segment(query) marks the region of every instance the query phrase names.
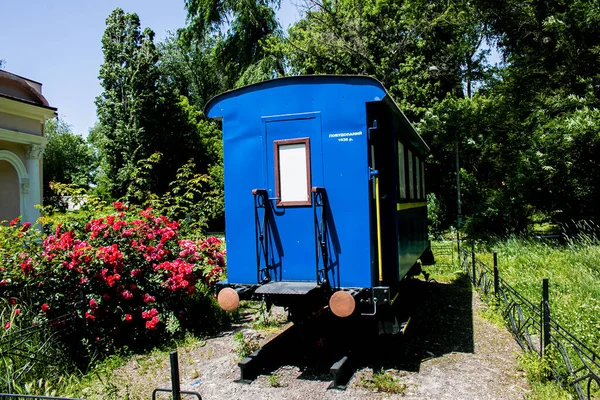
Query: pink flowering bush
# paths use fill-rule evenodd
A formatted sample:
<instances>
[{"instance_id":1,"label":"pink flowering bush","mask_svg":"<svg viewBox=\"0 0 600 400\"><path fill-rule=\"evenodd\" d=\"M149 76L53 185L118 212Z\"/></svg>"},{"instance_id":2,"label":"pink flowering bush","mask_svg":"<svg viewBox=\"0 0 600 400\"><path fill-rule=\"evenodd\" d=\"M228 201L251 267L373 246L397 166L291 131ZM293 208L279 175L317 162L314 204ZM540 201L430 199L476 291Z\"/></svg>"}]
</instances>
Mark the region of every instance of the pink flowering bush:
<instances>
[{"instance_id":1,"label":"pink flowering bush","mask_svg":"<svg viewBox=\"0 0 600 400\"><path fill-rule=\"evenodd\" d=\"M124 204L116 202L113 212L81 223L70 221L64 224L58 223L46 235L16 220L0 228L0 296L27 297L41 313L53 316L75 313L82 318L81 337L90 343L136 346L144 346L150 339L160 340L186 329L196 328L216 313L210 288L224 276L225 254L221 241L214 237L194 239L180 237L180 224L164 216L154 214L152 209L130 210Z\"/></svg>"}]
</instances>

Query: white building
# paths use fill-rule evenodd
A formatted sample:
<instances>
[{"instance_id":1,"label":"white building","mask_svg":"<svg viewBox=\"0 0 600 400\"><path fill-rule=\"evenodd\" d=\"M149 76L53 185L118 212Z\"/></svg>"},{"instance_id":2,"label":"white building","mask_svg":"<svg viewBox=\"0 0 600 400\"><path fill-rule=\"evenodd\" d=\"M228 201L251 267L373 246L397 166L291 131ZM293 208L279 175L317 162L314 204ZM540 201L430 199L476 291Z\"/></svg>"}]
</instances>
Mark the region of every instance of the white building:
<instances>
[{"instance_id":1,"label":"white building","mask_svg":"<svg viewBox=\"0 0 600 400\"><path fill-rule=\"evenodd\" d=\"M0 70L0 221L10 221L21 214L23 222L28 221L34 224L39 216L39 211L34 206L42 203L43 167L42 156L47 140L44 136L44 125L47 120L55 117L57 109L50 106L42 94L42 84L5 71Z\"/></svg>"}]
</instances>

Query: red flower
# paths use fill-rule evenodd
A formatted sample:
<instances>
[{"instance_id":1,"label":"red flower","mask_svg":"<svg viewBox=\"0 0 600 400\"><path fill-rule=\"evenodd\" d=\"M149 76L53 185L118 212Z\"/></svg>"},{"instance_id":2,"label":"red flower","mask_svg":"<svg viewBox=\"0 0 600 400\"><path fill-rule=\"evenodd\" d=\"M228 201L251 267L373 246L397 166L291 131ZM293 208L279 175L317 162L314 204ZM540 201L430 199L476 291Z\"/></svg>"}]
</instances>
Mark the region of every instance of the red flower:
<instances>
[{"instance_id":1,"label":"red flower","mask_svg":"<svg viewBox=\"0 0 600 400\"><path fill-rule=\"evenodd\" d=\"M85 315L86 320L93 321L95 320L95 317L91 314L88 312L86 312Z\"/></svg>"},{"instance_id":2,"label":"red flower","mask_svg":"<svg viewBox=\"0 0 600 400\"><path fill-rule=\"evenodd\" d=\"M156 308L150 309L152 310L142 312L142 317L145 319L151 319L158 315L158 312Z\"/></svg>"},{"instance_id":3,"label":"red flower","mask_svg":"<svg viewBox=\"0 0 600 400\"><path fill-rule=\"evenodd\" d=\"M103 299L106 301L110 300L111 298L110 294L106 293L103 294Z\"/></svg>"},{"instance_id":4,"label":"red flower","mask_svg":"<svg viewBox=\"0 0 600 400\"><path fill-rule=\"evenodd\" d=\"M43 305L42 303L41 310L44 314L47 310L49 310L50 307L45 303Z\"/></svg>"},{"instance_id":5,"label":"red flower","mask_svg":"<svg viewBox=\"0 0 600 400\"><path fill-rule=\"evenodd\" d=\"M18 308L17 307L14 311L14 315L16 316L20 315L21 310Z\"/></svg>"},{"instance_id":6,"label":"red flower","mask_svg":"<svg viewBox=\"0 0 600 400\"><path fill-rule=\"evenodd\" d=\"M113 202L113 205L116 211L120 211L127 210L127 206L126 206L121 202Z\"/></svg>"},{"instance_id":7,"label":"red flower","mask_svg":"<svg viewBox=\"0 0 600 400\"><path fill-rule=\"evenodd\" d=\"M121 293L122 297L126 300L130 300L133 299L133 295L130 291L126 290L125 290Z\"/></svg>"},{"instance_id":8,"label":"red flower","mask_svg":"<svg viewBox=\"0 0 600 400\"><path fill-rule=\"evenodd\" d=\"M25 275L33 271L33 261L31 258L27 258L21 265L21 268L24 275L25 273Z\"/></svg>"},{"instance_id":9,"label":"red flower","mask_svg":"<svg viewBox=\"0 0 600 400\"><path fill-rule=\"evenodd\" d=\"M144 293L143 300L145 304L146 302L146 304L155 302L155 297L150 295L146 293L145 295Z\"/></svg>"},{"instance_id":10,"label":"red flower","mask_svg":"<svg viewBox=\"0 0 600 400\"><path fill-rule=\"evenodd\" d=\"M9 297L9 302L11 305L15 305L17 303L17 299L13 297L11 297L10 299Z\"/></svg>"},{"instance_id":11,"label":"red flower","mask_svg":"<svg viewBox=\"0 0 600 400\"><path fill-rule=\"evenodd\" d=\"M21 232L25 232L31 227L31 223L29 222L25 222L22 227Z\"/></svg>"},{"instance_id":12,"label":"red flower","mask_svg":"<svg viewBox=\"0 0 600 400\"><path fill-rule=\"evenodd\" d=\"M125 314L125 320L126 322L130 322L132 319L132 315L130 314Z\"/></svg>"},{"instance_id":13,"label":"red flower","mask_svg":"<svg viewBox=\"0 0 600 400\"><path fill-rule=\"evenodd\" d=\"M160 322L158 316L156 316L151 319L152 320L146 321L146 328L150 330L152 330L156 329L157 324Z\"/></svg>"},{"instance_id":14,"label":"red flower","mask_svg":"<svg viewBox=\"0 0 600 400\"><path fill-rule=\"evenodd\" d=\"M121 278L119 274L115 274L107 277L106 280L109 287L113 287L115 285L116 281L120 280Z\"/></svg>"},{"instance_id":15,"label":"red flower","mask_svg":"<svg viewBox=\"0 0 600 400\"><path fill-rule=\"evenodd\" d=\"M94 299L90 299L89 304L92 310L96 310L98 307L97 303Z\"/></svg>"},{"instance_id":16,"label":"red flower","mask_svg":"<svg viewBox=\"0 0 600 400\"><path fill-rule=\"evenodd\" d=\"M9 321L5 323L4 328L5 329L9 329L11 325L11 322Z\"/></svg>"},{"instance_id":17,"label":"red flower","mask_svg":"<svg viewBox=\"0 0 600 400\"><path fill-rule=\"evenodd\" d=\"M11 227L15 225L19 222L20 217L18 217L10 221L9 226L11 226Z\"/></svg>"},{"instance_id":18,"label":"red flower","mask_svg":"<svg viewBox=\"0 0 600 400\"><path fill-rule=\"evenodd\" d=\"M132 277L137 277L142 275L142 270L140 269L135 269L130 272L130 273Z\"/></svg>"}]
</instances>

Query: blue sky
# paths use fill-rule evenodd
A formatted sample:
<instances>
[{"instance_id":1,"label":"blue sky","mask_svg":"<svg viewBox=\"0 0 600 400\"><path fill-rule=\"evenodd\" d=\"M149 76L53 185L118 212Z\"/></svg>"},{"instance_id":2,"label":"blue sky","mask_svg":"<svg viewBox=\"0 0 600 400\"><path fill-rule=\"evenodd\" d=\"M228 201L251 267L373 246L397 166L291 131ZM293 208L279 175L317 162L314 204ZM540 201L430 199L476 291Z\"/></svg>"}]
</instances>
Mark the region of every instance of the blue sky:
<instances>
[{"instance_id":1,"label":"blue sky","mask_svg":"<svg viewBox=\"0 0 600 400\"><path fill-rule=\"evenodd\" d=\"M53 1L33 0L0 0L0 59L4 60L5 70L42 83L44 95L52 106L57 107L60 116L73 127L74 132L85 136L96 120L94 100L102 91L97 76L103 59L101 39L105 26L105 19L113 9L120 7L126 12L137 12L143 27L149 27L155 31L157 42L165 38L169 32L185 26L186 18L183 0L57 0ZM298 19L298 12L291 0L282 0L282 7L278 14L283 27Z\"/></svg>"}]
</instances>

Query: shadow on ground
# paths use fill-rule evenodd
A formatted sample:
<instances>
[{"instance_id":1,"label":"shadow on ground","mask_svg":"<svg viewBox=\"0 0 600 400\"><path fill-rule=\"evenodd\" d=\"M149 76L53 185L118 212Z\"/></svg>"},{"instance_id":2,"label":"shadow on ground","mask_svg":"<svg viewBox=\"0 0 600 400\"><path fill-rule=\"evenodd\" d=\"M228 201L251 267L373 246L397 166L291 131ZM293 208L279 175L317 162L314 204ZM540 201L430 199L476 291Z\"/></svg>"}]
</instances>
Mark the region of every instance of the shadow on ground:
<instances>
[{"instance_id":1,"label":"shadow on ground","mask_svg":"<svg viewBox=\"0 0 600 400\"><path fill-rule=\"evenodd\" d=\"M299 367L302 372L300 379L321 380L331 380L329 369L335 362L348 355L350 370L357 370L369 367L376 371L382 369L392 369L419 372L422 361L454 352L463 353L470 353L474 352L472 302L472 292L469 281L464 277L450 283L427 282L414 279L406 282L391 314L399 321L404 321L410 316L410 321L404 333L378 335L378 325L376 320L365 318L350 320L341 320L327 313L305 326L295 326L273 342L263 369L260 373L269 374L284 365L293 365Z\"/></svg>"}]
</instances>

